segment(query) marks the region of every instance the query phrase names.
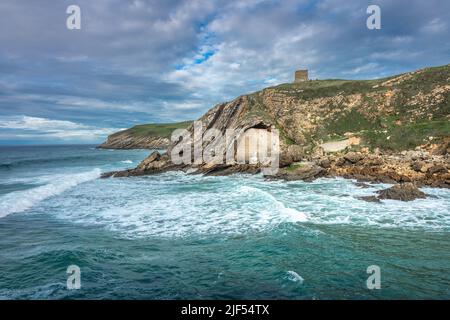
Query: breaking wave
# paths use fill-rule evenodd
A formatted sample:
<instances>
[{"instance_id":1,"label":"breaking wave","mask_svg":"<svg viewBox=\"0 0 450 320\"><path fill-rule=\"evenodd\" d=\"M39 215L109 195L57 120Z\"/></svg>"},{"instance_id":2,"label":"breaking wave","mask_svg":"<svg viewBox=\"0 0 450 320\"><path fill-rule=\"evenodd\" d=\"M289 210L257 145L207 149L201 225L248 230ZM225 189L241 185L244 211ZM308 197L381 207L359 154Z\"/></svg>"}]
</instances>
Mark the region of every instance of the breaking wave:
<instances>
[{"instance_id":1,"label":"breaking wave","mask_svg":"<svg viewBox=\"0 0 450 320\"><path fill-rule=\"evenodd\" d=\"M6 194L0 198L0 218L13 213L22 212L31 208L42 201L53 196L60 194L67 190L80 184L97 178L100 176L100 169L94 169L94 170L78 174L64 175L57 175L53 176L51 182L45 185L23 191L19 191Z\"/></svg>"}]
</instances>

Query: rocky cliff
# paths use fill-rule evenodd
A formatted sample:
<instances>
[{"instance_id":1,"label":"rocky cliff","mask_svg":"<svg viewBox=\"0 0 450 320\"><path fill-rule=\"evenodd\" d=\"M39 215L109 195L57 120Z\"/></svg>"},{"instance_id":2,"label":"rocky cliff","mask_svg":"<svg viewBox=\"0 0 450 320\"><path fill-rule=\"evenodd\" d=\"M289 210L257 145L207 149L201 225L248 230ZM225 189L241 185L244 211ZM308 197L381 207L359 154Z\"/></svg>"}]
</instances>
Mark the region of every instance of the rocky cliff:
<instances>
[{"instance_id":1,"label":"rocky cliff","mask_svg":"<svg viewBox=\"0 0 450 320\"><path fill-rule=\"evenodd\" d=\"M118 132L108 136L107 141L100 145L99 148L110 149L163 149L169 147L171 143L170 140L170 136L174 129L185 128L189 126L191 122L186 120L186 122L182 122L170 124L148 124L135 126L129 129Z\"/></svg>"},{"instance_id":2,"label":"rocky cliff","mask_svg":"<svg viewBox=\"0 0 450 320\"><path fill-rule=\"evenodd\" d=\"M336 175L351 177L369 177L374 180L388 172L385 176L393 181L408 181L418 176L424 184L450 185L450 175L448 177L450 124L450 65L428 68L384 79L359 81L347 80L321 80L284 84L239 97L232 101L217 105L200 118L204 130L213 128L223 133L228 129L234 129L241 135L253 128L268 130L278 129L280 140L280 164L282 176L295 175L306 168L296 164L307 161L314 164L315 176ZM207 173L254 171L256 166L241 166L200 164L186 166ZM203 139L203 149L218 142L213 139ZM169 152L185 143L179 140L169 146ZM354 152L356 161L345 159L347 152ZM143 165L136 169L140 174L151 170ZM170 162L169 155L164 155L160 161ZM187 130L193 135L194 126L190 125ZM415 154L405 153L406 150L415 150ZM432 172L427 171L437 166L439 170ZM226 145L224 152L234 146ZM413 163L421 163L413 167Z\"/></svg>"}]
</instances>

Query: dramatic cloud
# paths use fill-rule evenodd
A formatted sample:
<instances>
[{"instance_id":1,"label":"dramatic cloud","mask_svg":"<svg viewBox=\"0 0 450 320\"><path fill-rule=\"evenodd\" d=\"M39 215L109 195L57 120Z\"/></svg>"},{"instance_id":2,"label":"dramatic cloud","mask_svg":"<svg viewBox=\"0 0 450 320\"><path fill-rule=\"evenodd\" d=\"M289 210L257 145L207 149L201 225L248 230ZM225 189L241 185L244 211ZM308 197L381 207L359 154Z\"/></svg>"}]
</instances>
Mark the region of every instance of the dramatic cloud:
<instances>
[{"instance_id":1,"label":"dramatic cloud","mask_svg":"<svg viewBox=\"0 0 450 320\"><path fill-rule=\"evenodd\" d=\"M247 1L211 0L136 0L132 1L110 0L43 0L39 1L3 0L0 4L0 140L23 141L24 137L33 141L64 138L68 141L81 141L91 131L91 141L101 141L111 128L121 128L140 123L195 119L215 104L245 93L292 80L294 69L308 67L312 78L348 78L361 79L387 76L427 66L447 64L450 54L450 28L447 15L450 10L450 2L443 0L354 1L342 0L253 0ZM61 128L60 133L50 133L42 128L27 132L13 131L4 120L22 116L69 122L88 127L75 129ZM66 25L66 8L73 3L81 7L81 30L67 30ZM381 6L382 30L366 29L367 7L372 4ZM63 137L63 130L70 132Z\"/></svg>"}]
</instances>

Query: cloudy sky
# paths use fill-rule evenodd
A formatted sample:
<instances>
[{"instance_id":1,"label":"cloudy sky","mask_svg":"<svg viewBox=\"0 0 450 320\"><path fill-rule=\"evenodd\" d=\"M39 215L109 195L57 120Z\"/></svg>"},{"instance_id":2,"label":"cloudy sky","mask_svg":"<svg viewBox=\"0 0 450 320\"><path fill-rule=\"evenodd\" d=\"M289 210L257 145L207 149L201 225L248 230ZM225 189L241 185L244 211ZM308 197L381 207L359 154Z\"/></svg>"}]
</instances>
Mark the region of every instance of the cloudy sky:
<instances>
[{"instance_id":1,"label":"cloudy sky","mask_svg":"<svg viewBox=\"0 0 450 320\"><path fill-rule=\"evenodd\" d=\"M424 67L450 63L450 0L321 0L249 0L245 1L221 0L192 0L188 1L166 0L42 0L38 1L2 0L0 4L0 144L97 143L116 130L137 124L195 119L217 103L272 85L292 81L294 69L308 67L312 78L336 78L363 79L383 77ZM381 30L370 30L366 28L367 8L371 3L381 7ZM74 4L81 8L81 30L70 30L66 28L67 7Z\"/></svg>"}]
</instances>

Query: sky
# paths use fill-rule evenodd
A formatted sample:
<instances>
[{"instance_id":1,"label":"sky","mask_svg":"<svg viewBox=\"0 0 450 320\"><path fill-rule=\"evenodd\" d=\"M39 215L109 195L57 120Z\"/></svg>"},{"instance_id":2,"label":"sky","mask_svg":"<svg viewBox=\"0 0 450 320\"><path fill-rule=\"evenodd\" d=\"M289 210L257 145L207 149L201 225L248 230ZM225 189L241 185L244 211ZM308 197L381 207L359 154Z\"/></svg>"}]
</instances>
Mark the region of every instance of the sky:
<instances>
[{"instance_id":1,"label":"sky","mask_svg":"<svg viewBox=\"0 0 450 320\"><path fill-rule=\"evenodd\" d=\"M450 64L450 0L321 0L248 0L244 1L222 0L129 0L42 0L38 1L16 0L1 0L0 5L0 144L101 143L108 134L141 123L161 123L197 119L214 105L269 86L292 81L295 69L308 69L312 79L344 78L349 79L367 79L384 77L425 67ZM369 30L366 25L368 6L375 4L381 8L381 29ZM78 5L81 11L81 29L67 29L68 5Z\"/></svg>"}]
</instances>

